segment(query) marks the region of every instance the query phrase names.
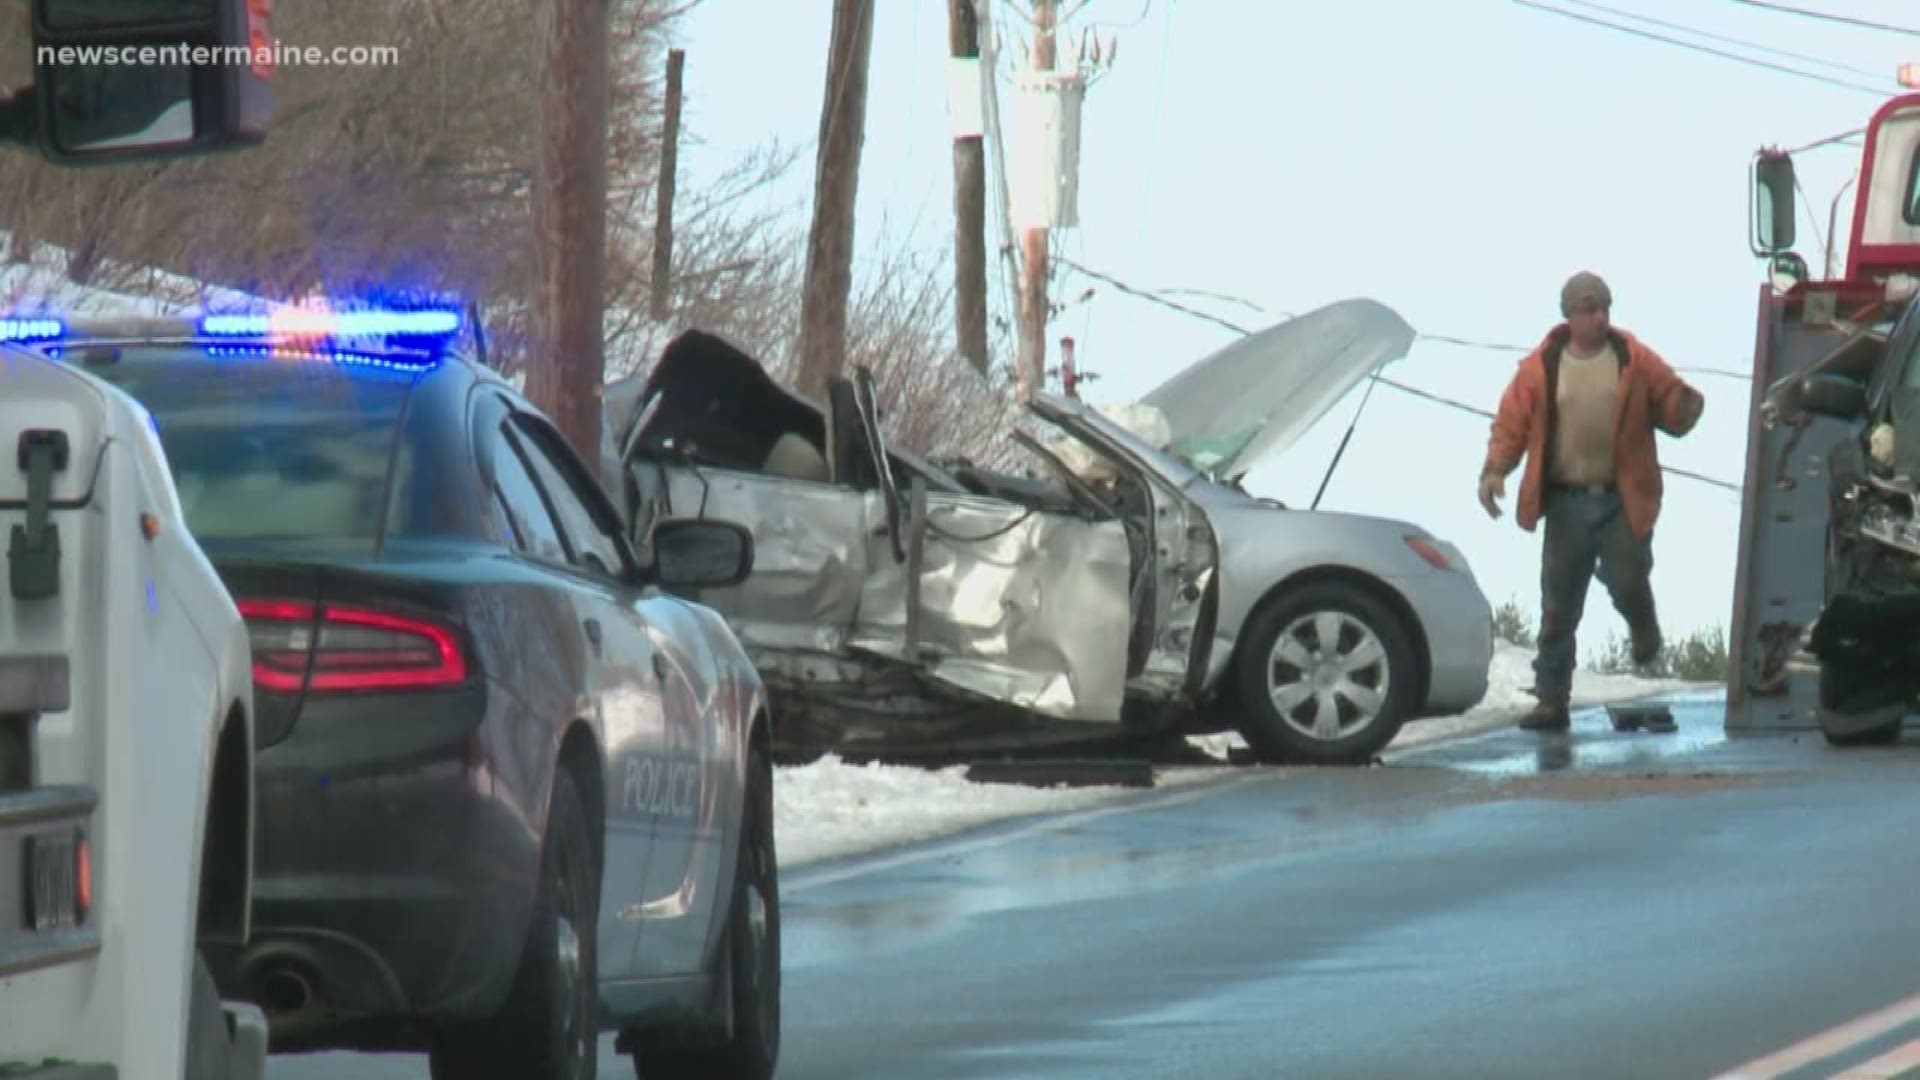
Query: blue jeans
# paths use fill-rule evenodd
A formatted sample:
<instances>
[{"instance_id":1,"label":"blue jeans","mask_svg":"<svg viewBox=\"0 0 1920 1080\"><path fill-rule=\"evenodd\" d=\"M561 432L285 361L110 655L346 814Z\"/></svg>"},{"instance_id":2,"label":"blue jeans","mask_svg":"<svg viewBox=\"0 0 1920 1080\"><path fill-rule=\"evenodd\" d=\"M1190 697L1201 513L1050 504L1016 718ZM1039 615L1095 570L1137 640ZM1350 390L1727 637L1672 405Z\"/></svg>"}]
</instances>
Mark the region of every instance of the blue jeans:
<instances>
[{"instance_id":1,"label":"blue jeans","mask_svg":"<svg viewBox=\"0 0 1920 1080\"><path fill-rule=\"evenodd\" d=\"M1576 633L1584 611L1589 583L1596 575L1607 588L1614 606L1630 627L1651 625L1657 621L1650 576L1653 563L1651 537L1634 536L1617 491L1610 489L1556 487L1550 484L1545 498L1543 552L1541 582L1542 603L1538 650L1534 666L1536 692L1542 701L1565 701L1570 695L1573 672L1577 665Z\"/></svg>"}]
</instances>

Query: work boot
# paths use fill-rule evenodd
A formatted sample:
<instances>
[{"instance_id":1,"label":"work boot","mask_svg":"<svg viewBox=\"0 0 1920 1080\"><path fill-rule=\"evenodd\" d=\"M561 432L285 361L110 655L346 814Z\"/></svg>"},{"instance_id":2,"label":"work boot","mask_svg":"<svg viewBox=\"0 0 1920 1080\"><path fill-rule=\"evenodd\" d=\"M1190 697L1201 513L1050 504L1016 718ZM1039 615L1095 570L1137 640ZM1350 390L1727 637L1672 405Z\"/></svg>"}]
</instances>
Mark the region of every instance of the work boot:
<instances>
[{"instance_id":1,"label":"work boot","mask_svg":"<svg viewBox=\"0 0 1920 1080\"><path fill-rule=\"evenodd\" d=\"M1630 644L1632 661L1635 666L1643 667L1652 663L1659 657L1664 645L1662 634L1656 619L1650 619L1630 625L1631 640Z\"/></svg>"},{"instance_id":2,"label":"work boot","mask_svg":"<svg viewBox=\"0 0 1920 1080\"><path fill-rule=\"evenodd\" d=\"M1570 726L1570 714L1568 702L1564 699L1543 697L1519 722L1518 726L1522 729L1532 731L1566 731Z\"/></svg>"}]
</instances>

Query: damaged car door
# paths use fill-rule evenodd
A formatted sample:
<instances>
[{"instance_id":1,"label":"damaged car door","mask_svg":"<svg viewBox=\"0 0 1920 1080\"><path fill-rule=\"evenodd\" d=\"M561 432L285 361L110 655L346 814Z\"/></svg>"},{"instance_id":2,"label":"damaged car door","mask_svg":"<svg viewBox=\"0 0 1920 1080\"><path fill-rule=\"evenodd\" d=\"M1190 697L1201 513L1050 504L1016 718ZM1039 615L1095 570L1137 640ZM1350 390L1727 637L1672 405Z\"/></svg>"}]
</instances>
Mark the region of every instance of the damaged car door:
<instances>
[{"instance_id":1,"label":"damaged car door","mask_svg":"<svg viewBox=\"0 0 1920 1080\"><path fill-rule=\"evenodd\" d=\"M626 434L616 473L607 478L624 513L634 547L645 557L653 523L668 517L715 518L745 525L753 535L756 557L753 573L738 586L701 590L700 601L725 616L758 665L782 668L797 678L845 653L859 607L868 570L867 530L873 510L864 494L834 479L818 449L790 430L753 425L748 414L731 418L711 406L730 397L703 397L671 383L649 389L639 417ZM742 410L762 407L750 398Z\"/></svg>"},{"instance_id":2,"label":"damaged car door","mask_svg":"<svg viewBox=\"0 0 1920 1080\"><path fill-rule=\"evenodd\" d=\"M635 546L643 549L653 520L713 516L741 523L753 533L757 561L751 578L737 587L701 591L700 600L726 616L770 683L817 702L837 704L877 666L914 676L929 699L1000 703L1039 716L1071 721L1117 722L1126 691L1130 556L1125 530L1111 515L1087 505L977 491L885 444L869 372L831 383L825 408L784 388L752 357L714 334L689 329L670 342L646 377L609 386L606 481L627 518Z\"/></svg>"},{"instance_id":3,"label":"damaged car door","mask_svg":"<svg viewBox=\"0 0 1920 1080\"><path fill-rule=\"evenodd\" d=\"M916 471L888 449L880 424L871 373L863 369L831 392L833 430L846 432L870 470L876 518L868 536L866 582L850 645L860 651L907 663L957 690L1060 720L1118 722L1127 689L1131 554L1121 522L1088 504L1075 514L973 493L929 471Z\"/></svg>"},{"instance_id":4,"label":"damaged car door","mask_svg":"<svg viewBox=\"0 0 1920 1080\"><path fill-rule=\"evenodd\" d=\"M1198 695L1207 667L1212 635L1210 606L1218 557L1218 543L1205 511L1186 494L1187 485L1203 480L1198 472L1115 420L1077 401L1042 393L1032 401L1032 412L1053 424L1070 442L1077 460L1087 461L1103 477L1105 493L1132 546L1132 608L1127 675L1131 691L1147 700L1168 701Z\"/></svg>"}]
</instances>

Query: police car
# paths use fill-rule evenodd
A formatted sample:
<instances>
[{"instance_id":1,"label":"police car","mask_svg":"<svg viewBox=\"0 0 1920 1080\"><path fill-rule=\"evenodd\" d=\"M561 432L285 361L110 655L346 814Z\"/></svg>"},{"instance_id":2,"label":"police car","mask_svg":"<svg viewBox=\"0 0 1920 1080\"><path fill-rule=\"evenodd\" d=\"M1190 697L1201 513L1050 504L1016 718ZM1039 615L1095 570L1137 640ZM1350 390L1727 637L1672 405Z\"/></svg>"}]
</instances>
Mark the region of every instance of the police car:
<instances>
[{"instance_id":1,"label":"police car","mask_svg":"<svg viewBox=\"0 0 1920 1080\"><path fill-rule=\"evenodd\" d=\"M0 1077L235 1080L263 1075L266 1030L257 1008L222 1005L208 972L206 949L242 946L248 938L253 817L253 701L247 628L213 569L188 533L163 454L144 411L124 393L75 368L0 341L0 537L7 549L0 595ZM51 322L0 319L0 337L49 333Z\"/></svg>"},{"instance_id":2,"label":"police car","mask_svg":"<svg viewBox=\"0 0 1920 1080\"><path fill-rule=\"evenodd\" d=\"M217 568L251 633L260 813L251 941L209 954L219 987L266 1010L274 1050L426 1050L435 1076L587 1077L595 1075L600 1032L614 1031L648 1077L767 1077L778 1052L780 951L767 706L759 678L721 617L673 593L740 583L753 564L750 534L726 522L669 521L631 538L593 476L545 416L473 355L485 344L456 310L351 306L164 319L65 322L42 328L34 346L127 391L154 415L188 528Z\"/></svg>"}]
</instances>

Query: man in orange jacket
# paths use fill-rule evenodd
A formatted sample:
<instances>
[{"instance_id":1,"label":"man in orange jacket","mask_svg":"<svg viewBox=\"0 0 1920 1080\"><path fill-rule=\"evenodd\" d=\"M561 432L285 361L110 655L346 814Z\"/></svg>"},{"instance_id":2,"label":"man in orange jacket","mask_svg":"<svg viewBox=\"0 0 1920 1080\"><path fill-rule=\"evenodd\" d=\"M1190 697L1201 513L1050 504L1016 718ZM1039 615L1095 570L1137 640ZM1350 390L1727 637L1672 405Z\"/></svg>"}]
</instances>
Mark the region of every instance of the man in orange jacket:
<instances>
[{"instance_id":1,"label":"man in orange jacket","mask_svg":"<svg viewBox=\"0 0 1920 1080\"><path fill-rule=\"evenodd\" d=\"M1569 702L1576 659L1576 634L1595 569L1630 630L1633 661L1644 665L1659 656L1662 640L1651 584L1652 536L1664 493L1654 434L1658 429L1678 438L1693 430L1705 405L1701 394L1682 380L1663 359L1634 336L1610 325L1611 292L1600 277L1583 271L1566 281L1560 301L1565 318L1521 364L1500 400L1479 485L1480 504L1497 520L1506 477L1526 458L1515 514L1520 527L1530 533L1543 518L1542 607L1535 675L1536 706L1520 723L1529 730L1556 731L1569 727Z\"/></svg>"}]
</instances>

